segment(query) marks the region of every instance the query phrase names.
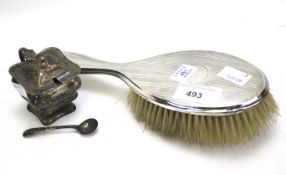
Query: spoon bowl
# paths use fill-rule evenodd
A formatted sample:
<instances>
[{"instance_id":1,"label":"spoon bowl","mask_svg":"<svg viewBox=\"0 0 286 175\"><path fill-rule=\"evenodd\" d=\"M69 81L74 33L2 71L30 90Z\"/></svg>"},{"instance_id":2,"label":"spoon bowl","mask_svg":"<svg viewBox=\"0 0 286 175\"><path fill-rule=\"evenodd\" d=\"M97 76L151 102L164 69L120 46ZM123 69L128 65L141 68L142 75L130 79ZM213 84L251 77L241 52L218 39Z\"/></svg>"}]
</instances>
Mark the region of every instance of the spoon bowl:
<instances>
[{"instance_id":1,"label":"spoon bowl","mask_svg":"<svg viewBox=\"0 0 286 175\"><path fill-rule=\"evenodd\" d=\"M84 135L90 134L91 133L95 131L98 125L98 123L96 119L95 119L92 118L88 119L84 121L79 125L78 124L77 131L80 133Z\"/></svg>"}]
</instances>

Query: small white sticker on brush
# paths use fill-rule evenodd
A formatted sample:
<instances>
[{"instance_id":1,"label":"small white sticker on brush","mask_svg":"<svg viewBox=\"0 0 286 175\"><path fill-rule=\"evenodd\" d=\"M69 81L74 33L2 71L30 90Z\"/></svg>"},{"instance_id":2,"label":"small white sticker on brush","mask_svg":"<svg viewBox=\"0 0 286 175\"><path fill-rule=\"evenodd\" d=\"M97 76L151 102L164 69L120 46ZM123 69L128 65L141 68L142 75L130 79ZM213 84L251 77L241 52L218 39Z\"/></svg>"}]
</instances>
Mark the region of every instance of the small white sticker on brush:
<instances>
[{"instance_id":1,"label":"small white sticker on brush","mask_svg":"<svg viewBox=\"0 0 286 175\"><path fill-rule=\"evenodd\" d=\"M170 76L170 80L171 79L175 81L183 82L187 80L187 79L198 69L194 66L189 65L183 64Z\"/></svg>"},{"instance_id":2,"label":"small white sticker on brush","mask_svg":"<svg viewBox=\"0 0 286 175\"><path fill-rule=\"evenodd\" d=\"M252 76L246 73L241 71L228 66L224 67L217 75L218 76L225 79L226 80L230 81L238 85L243 86L252 78Z\"/></svg>"},{"instance_id":3,"label":"small white sticker on brush","mask_svg":"<svg viewBox=\"0 0 286 175\"><path fill-rule=\"evenodd\" d=\"M173 96L174 99L184 100L185 101L191 103L207 104L216 102L220 97L222 92L222 89L217 87L208 86L200 85L195 85L183 83L180 83L175 92Z\"/></svg>"}]
</instances>

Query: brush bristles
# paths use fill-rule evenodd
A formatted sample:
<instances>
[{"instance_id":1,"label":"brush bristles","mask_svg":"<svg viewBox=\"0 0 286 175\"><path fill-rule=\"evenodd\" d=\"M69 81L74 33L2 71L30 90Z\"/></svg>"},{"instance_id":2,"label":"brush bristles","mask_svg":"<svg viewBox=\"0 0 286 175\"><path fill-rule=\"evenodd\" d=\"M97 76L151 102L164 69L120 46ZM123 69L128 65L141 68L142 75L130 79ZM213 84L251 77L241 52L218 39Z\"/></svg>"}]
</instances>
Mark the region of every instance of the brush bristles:
<instances>
[{"instance_id":1,"label":"brush bristles","mask_svg":"<svg viewBox=\"0 0 286 175\"><path fill-rule=\"evenodd\" d=\"M270 93L255 107L247 111L238 114L225 116L210 116L196 115L169 110L156 105L144 99L135 93L133 92L129 92L128 101L132 112L137 120L145 123L146 126L169 136L178 136L189 142L198 142L202 144L213 145L221 145L230 144L228 145L243 143L247 141L260 133L268 127L270 123L275 122L278 115L278 108L275 101Z\"/></svg>"}]
</instances>

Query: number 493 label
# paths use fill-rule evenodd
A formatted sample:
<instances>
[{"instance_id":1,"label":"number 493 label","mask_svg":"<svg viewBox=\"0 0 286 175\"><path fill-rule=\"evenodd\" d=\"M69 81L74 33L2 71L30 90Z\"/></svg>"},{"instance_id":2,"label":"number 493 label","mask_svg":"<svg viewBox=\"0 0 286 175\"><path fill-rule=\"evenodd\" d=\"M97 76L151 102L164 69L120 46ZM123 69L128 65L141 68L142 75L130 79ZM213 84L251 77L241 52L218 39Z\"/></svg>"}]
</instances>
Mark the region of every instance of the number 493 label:
<instances>
[{"instance_id":1,"label":"number 493 label","mask_svg":"<svg viewBox=\"0 0 286 175\"><path fill-rule=\"evenodd\" d=\"M207 104L216 102L220 97L223 89L216 87L201 85L195 85L183 83L181 83L177 88L173 96L174 100L175 99L183 100L189 103Z\"/></svg>"}]
</instances>

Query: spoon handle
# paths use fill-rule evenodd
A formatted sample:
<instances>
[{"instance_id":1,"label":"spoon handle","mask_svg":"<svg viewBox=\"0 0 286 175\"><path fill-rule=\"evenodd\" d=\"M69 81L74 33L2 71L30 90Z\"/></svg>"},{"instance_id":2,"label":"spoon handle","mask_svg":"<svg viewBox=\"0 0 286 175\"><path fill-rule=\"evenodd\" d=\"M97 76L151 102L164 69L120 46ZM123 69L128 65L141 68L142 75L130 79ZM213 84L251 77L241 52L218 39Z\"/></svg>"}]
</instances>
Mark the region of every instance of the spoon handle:
<instances>
[{"instance_id":1,"label":"spoon handle","mask_svg":"<svg viewBox=\"0 0 286 175\"><path fill-rule=\"evenodd\" d=\"M24 130L23 137L27 137L37 134L37 133L49 130L53 130L60 129L70 128L77 129L78 126L76 125L65 125L61 126L57 126L41 127L27 129L25 132Z\"/></svg>"}]
</instances>

